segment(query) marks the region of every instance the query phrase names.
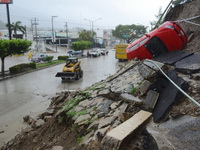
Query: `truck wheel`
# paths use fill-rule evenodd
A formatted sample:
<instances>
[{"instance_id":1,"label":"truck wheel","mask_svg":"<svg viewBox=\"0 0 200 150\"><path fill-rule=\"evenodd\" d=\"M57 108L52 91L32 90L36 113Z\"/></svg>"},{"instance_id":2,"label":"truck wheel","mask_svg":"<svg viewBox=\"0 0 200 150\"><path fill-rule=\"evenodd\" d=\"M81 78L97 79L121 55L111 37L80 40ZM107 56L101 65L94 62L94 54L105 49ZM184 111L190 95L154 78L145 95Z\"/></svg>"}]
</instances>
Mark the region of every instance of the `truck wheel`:
<instances>
[{"instance_id":1,"label":"truck wheel","mask_svg":"<svg viewBox=\"0 0 200 150\"><path fill-rule=\"evenodd\" d=\"M63 80L65 80L65 78L63 77L60 78Z\"/></svg>"},{"instance_id":2,"label":"truck wheel","mask_svg":"<svg viewBox=\"0 0 200 150\"><path fill-rule=\"evenodd\" d=\"M77 73L75 77L75 80L78 80L79 78L79 73Z\"/></svg>"},{"instance_id":3,"label":"truck wheel","mask_svg":"<svg viewBox=\"0 0 200 150\"><path fill-rule=\"evenodd\" d=\"M80 74L80 78L84 77L83 76L83 71L81 69Z\"/></svg>"}]
</instances>

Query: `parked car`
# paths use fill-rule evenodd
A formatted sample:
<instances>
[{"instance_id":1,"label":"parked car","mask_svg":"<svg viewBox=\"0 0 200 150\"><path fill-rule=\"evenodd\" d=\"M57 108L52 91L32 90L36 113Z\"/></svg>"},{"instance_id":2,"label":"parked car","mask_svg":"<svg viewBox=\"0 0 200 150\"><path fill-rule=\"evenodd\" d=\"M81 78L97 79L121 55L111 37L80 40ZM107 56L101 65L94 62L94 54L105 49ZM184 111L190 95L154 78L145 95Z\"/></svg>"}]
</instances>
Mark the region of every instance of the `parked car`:
<instances>
[{"instance_id":1,"label":"parked car","mask_svg":"<svg viewBox=\"0 0 200 150\"><path fill-rule=\"evenodd\" d=\"M32 58L31 59L32 62L37 62L35 63L39 62L44 61L47 59L45 58L49 56L45 54L34 54Z\"/></svg>"},{"instance_id":2,"label":"parked car","mask_svg":"<svg viewBox=\"0 0 200 150\"><path fill-rule=\"evenodd\" d=\"M99 50L95 49L93 51L92 49L89 53L89 56L94 57L98 57L102 54L101 53Z\"/></svg>"},{"instance_id":3,"label":"parked car","mask_svg":"<svg viewBox=\"0 0 200 150\"><path fill-rule=\"evenodd\" d=\"M69 51L68 53L72 55L83 55L83 53L80 49L80 51Z\"/></svg>"},{"instance_id":4,"label":"parked car","mask_svg":"<svg viewBox=\"0 0 200 150\"><path fill-rule=\"evenodd\" d=\"M107 55L108 53L109 52L105 49L101 49L100 51L101 55Z\"/></svg>"},{"instance_id":5,"label":"parked car","mask_svg":"<svg viewBox=\"0 0 200 150\"><path fill-rule=\"evenodd\" d=\"M137 40L131 43L126 49L127 56L128 60L133 60L131 59L137 58L141 60L144 59L151 59L158 56L163 53L167 52L168 51L180 50L184 48L187 44L187 37L186 35L180 26L176 23L172 21L168 21L166 22L156 29L148 34L145 34L144 36Z\"/></svg>"}]
</instances>

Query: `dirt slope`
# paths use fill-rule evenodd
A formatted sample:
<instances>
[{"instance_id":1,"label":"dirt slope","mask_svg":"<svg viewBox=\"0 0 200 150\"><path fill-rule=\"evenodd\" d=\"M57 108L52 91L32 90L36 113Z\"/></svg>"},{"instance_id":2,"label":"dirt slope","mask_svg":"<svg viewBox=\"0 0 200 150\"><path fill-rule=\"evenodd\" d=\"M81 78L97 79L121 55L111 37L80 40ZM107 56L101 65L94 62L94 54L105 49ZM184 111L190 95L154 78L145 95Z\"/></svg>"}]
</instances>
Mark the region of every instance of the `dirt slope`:
<instances>
[{"instance_id":1,"label":"dirt slope","mask_svg":"<svg viewBox=\"0 0 200 150\"><path fill-rule=\"evenodd\" d=\"M200 16L200 0L195 0L193 1L188 3L182 4L184 5L179 5L171 9L170 10L165 17L164 21L176 21L185 19L190 18L197 16ZM199 40L200 38L200 18L196 18L198 19L190 20L191 22L199 24L199 26L191 24L191 23L184 22L184 21L179 23L188 36L192 33L194 34L194 36L190 42L189 41L188 45L185 50L188 51L196 52L200 52Z\"/></svg>"}]
</instances>

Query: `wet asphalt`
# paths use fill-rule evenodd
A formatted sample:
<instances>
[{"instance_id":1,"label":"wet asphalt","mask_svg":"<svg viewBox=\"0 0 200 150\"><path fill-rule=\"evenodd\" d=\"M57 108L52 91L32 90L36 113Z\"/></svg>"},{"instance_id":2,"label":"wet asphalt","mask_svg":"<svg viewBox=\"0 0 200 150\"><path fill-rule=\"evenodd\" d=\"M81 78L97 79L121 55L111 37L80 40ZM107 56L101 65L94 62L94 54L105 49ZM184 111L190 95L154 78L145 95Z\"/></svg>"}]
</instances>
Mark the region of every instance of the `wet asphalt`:
<instances>
[{"instance_id":1,"label":"wet asphalt","mask_svg":"<svg viewBox=\"0 0 200 150\"><path fill-rule=\"evenodd\" d=\"M108 55L95 58L81 58L81 66L84 73L83 78L76 80L67 80L64 82L62 82L60 77L55 77L56 73L62 71L63 64L58 65L53 67L29 73L2 81L0 83L0 129L3 133L0 134L0 146L6 141L8 141L16 133L20 131L23 126L21 125L24 116L29 115L33 117L45 110L48 106L50 102L50 98L54 96L61 91L82 89L102 80L115 73L119 69L118 62L115 58L115 50L109 49ZM22 59L18 56L16 61ZM62 50L60 55L64 54ZM26 61L27 58L22 58ZM26 57L25 55L21 57ZM59 55L57 52L56 55Z\"/></svg>"}]
</instances>

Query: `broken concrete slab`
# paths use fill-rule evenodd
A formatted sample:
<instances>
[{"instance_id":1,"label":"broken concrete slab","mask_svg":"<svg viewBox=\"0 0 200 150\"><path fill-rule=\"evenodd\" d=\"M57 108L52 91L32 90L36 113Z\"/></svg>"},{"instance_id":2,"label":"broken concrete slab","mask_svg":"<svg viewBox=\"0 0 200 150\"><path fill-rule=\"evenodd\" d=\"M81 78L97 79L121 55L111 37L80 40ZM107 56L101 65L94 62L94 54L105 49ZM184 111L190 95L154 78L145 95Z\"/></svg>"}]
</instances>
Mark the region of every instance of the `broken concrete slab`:
<instances>
[{"instance_id":1,"label":"broken concrete slab","mask_svg":"<svg viewBox=\"0 0 200 150\"><path fill-rule=\"evenodd\" d=\"M147 121L152 114L149 112L141 110L141 111L136 114L125 122L121 124L112 130L108 132L104 138L101 143L101 147L103 150L120 149L121 145L125 142L127 138L132 136L134 135L132 135L135 130L139 128L138 127L142 126L145 121Z\"/></svg>"},{"instance_id":2,"label":"broken concrete slab","mask_svg":"<svg viewBox=\"0 0 200 150\"><path fill-rule=\"evenodd\" d=\"M144 64L140 64L142 65L139 65L138 70L140 74L144 79L148 79L155 75L156 72L155 71Z\"/></svg>"},{"instance_id":3,"label":"broken concrete slab","mask_svg":"<svg viewBox=\"0 0 200 150\"><path fill-rule=\"evenodd\" d=\"M195 53L195 54L188 57L179 61L175 64L175 67L176 71L186 74L198 73L200 70L200 53Z\"/></svg>"},{"instance_id":4,"label":"broken concrete slab","mask_svg":"<svg viewBox=\"0 0 200 150\"><path fill-rule=\"evenodd\" d=\"M164 69L165 65L162 63L157 61L150 60L150 61L147 59L143 61L143 64L145 64L146 66L154 70L154 71L156 71L156 72L159 71L158 67L155 66L156 63L161 69ZM150 61L152 61L151 63ZM152 62L154 62L153 64ZM154 64L155 63L155 64Z\"/></svg>"},{"instance_id":5,"label":"broken concrete slab","mask_svg":"<svg viewBox=\"0 0 200 150\"><path fill-rule=\"evenodd\" d=\"M144 80L140 87L138 89L142 95L146 93L147 93L148 90L151 84L152 83L147 80Z\"/></svg>"},{"instance_id":6,"label":"broken concrete slab","mask_svg":"<svg viewBox=\"0 0 200 150\"><path fill-rule=\"evenodd\" d=\"M75 124L78 124L84 121L92 119L90 118L92 117L88 114L84 115L82 115L77 118L75 122Z\"/></svg>"},{"instance_id":7,"label":"broken concrete slab","mask_svg":"<svg viewBox=\"0 0 200 150\"><path fill-rule=\"evenodd\" d=\"M169 82L165 83L167 85L164 85L165 87L162 92L161 92L158 100L154 110L153 113L153 118L154 122L158 122L161 121L161 120L166 113L176 101L180 99L183 95L172 83L168 81ZM182 89L185 90L187 88L186 83L183 79L177 76L175 70L172 70L167 74L172 81L174 81L174 83Z\"/></svg>"},{"instance_id":8,"label":"broken concrete slab","mask_svg":"<svg viewBox=\"0 0 200 150\"><path fill-rule=\"evenodd\" d=\"M149 107L147 108L153 109L154 108L159 96L159 93L155 91L151 90L149 91L148 91L147 95L144 101L144 105L145 104Z\"/></svg>"},{"instance_id":9,"label":"broken concrete slab","mask_svg":"<svg viewBox=\"0 0 200 150\"><path fill-rule=\"evenodd\" d=\"M124 93L120 95L120 100L121 98L124 102L135 103L142 103L142 101L138 98L132 95L125 93Z\"/></svg>"},{"instance_id":10,"label":"broken concrete slab","mask_svg":"<svg viewBox=\"0 0 200 150\"><path fill-rule=\"evenodd\" d=\"M189 56L193 55L194 54L190 52L178 51L171 51L173 52L164 53L159 56L153 59L156 61L158 61L168 65L173 65L178 61Z\"/></svg>"}]
</instances>

